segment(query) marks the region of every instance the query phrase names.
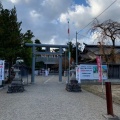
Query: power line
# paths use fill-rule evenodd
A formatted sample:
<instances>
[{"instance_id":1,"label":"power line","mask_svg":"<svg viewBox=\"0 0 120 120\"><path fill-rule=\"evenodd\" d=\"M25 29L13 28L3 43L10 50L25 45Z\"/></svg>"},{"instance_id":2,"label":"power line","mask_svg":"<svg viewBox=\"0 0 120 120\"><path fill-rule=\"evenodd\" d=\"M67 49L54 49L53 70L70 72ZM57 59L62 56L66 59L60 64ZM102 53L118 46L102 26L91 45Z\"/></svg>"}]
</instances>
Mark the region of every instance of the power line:
<instances>
[{"instance_id":1,"label":"power line","mask_svg":"<svg viewBox=\"0 0 120 120\"><path fill-rule=\"evenodd\" d=\"M80 31L84 29L88 26L96 19L100 16L108 9L118 0L116 0L113 2L104 10L96 17L89 23L87 25L77 32L78 35Z\"/></svg>"},{"instance_id":2,"label":"power line","mask_svg":"<svg viewBox=\"0 0 120 120\"><path fill-rule=\"evenodd\" d=\"M90 39L91 38L87 36L82 34L77 34L79 35Z\"/></svg>"}]
</instances>

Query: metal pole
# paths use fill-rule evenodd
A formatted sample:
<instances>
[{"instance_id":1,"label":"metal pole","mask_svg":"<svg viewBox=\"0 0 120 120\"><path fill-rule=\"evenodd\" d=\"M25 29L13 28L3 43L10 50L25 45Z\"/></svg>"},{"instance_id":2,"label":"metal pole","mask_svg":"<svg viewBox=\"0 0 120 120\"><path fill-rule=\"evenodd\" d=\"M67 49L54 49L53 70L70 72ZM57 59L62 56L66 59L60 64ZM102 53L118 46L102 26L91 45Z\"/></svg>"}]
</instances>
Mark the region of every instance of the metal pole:
<instances>
[{"instance_id":1,"label":"metal pole","mask_svg":"<svg viewBox=\"0 0 120 120\"><path fill-rule=\"evenodd\" d=\"M77 39L77 35L78 33L76 31L76 65L78 65L78 48Z\"/></svg>"},{"instance_id":2,"label":"metal pole","mask_svg":"<svg viewBox=\"0 0 120 120\"><path fill-rule=\"evenodd\" d=\"M112 98L111 86L111 82L105 82L106 90L106 95L107 109L107 114L110 115L114 116L113 111Z\"/></svg>"}]
</instances>

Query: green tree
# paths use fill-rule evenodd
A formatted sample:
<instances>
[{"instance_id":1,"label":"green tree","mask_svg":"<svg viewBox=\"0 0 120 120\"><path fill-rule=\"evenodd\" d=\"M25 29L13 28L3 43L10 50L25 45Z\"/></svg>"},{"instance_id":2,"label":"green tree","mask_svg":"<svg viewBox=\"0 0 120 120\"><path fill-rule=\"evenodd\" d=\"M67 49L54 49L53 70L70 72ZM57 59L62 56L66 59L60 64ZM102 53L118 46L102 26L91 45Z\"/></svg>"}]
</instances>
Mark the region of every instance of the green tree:
<instances>
[{"instance_id":1,"label":"green tree","mask_svg":"<svg viewBox=\"0 0 120 120\"><path fill-rule=\"evenodd\" d=\"M69 52L70 50L71 58L75 60L75 56L76 54L74 52L74 44L72 42L68 42L67 45L70 47L66 49L68 50L66 51L68 58L69 56Z\"/></svg>"},{"instance_id":2,"label":"green tree","mask_svg":"<svg viewBox=\"0 0 120 120\"><path fill-rule=\"evenodd\" d=\"M25 43L32 43L32 39L34 36L32 31L30 30L26 30L28 31L24 34L23 34L21 47L20 51L21 51L19 55L20 58L23 59L25 64L30 67L31 66L32 58L32 51L31 47L29 47L25 46Z\"/></svg>"},{"instance_id":3,"label":"green tree","mask_svg":"<svg viewBox=\"0 0 120 120\"><path fill-rule=\"evenodd\" d=\"M37 61L35 65L36 69L38 69L45 67L44 66L44 62L42 61L38 62ZM43 52L45 50L42 50L42 47L36 47L36 51L39 52ZM39 39L35 39L35 43L37 44L41 44L40 40ZM40 56L42 55L38 55L36 57Z\"/></svg>"},{"instance_id":4,"label":"green tree","mask_svg":"<svg viewBox=\"0 0 120 120\"><path fill-rule=\"evenodd\" d=\"M21 29L20 27L22 22L18 22L17 19L16 9L14 6L14 8L10 10L6 9L3 9L1 6L0 11L0 58L5 60L9 62L9 72L10 70L10 69L13 63L16 59L20 51L22 39ZM10 71L9 73L9 78L10 76Z\"/></svg>"},{"instance_id":5,"label":"green tree","mask_svg":"<svg viewBox=\"0 0 120 120\"><path fill-rule=\"evenodd\" d=\"M73 42L69 42L66 44L70 47L69 48L68 47L64 53L68 58L69 53L69 49L70 49L71 57L71 61L74 61L75 63L76 59L76 44L71 43ZM80 54L82 52L80 48L81 44L79 43L77 43L78 47L77 46L78 59L77 57L78 61L79 63L81 61Z\"/></svg>"},{"instance_id":6,"label":"green tree","mask_svg":"<svg viewBox=\"0 0 120 120\"><path fill-rule=\"evenodd\" d=\"M39 39L35 39L35 44L41 44L40 40ZM41 47L36 47L36 51L40 52L42 49Z\"/></svg>"},{"instance_id":7,"label":"green tree","mask_svg":"<svg viewBox=\"0 0 120 120\"><path fill-rule=\"evenodd\" d=\"M10 10L6 9L3 8L1 2L0 4L0 58L7 61L9 64L9 81L10 79L10 69L14 63L15 63L17 58L19 58L23 59L26 64L26 65L30 66L31 64L31 57L32 53L31 48L26 47L25 44L25 43L29 42L31 43L34 36L30 29L25 34L21 33L21 29L22 30L20 27L22 23L23 22L18 22L17 17L16 9L15 7Z\"/></svg>"}]
</instances>

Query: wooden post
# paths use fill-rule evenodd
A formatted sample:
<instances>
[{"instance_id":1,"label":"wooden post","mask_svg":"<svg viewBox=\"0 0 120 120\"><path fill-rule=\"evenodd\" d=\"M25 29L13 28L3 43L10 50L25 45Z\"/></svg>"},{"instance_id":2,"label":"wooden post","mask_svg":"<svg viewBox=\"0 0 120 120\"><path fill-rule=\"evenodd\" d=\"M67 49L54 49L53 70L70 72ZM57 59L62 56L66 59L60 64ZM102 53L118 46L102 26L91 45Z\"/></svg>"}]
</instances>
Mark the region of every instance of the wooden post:
<instances>
[{"instance_id":1,"label":"wooden post","mask_svg":"<svg viewBox=\"0 0 120 120\"><path fill-rule=\"evenodd\" d=\"M112 97L111 86L111 82L105 82L106 90L106 95L107 109L107 114L110 115L114 116L113 111Z\"/></svg>"}]
</instances>

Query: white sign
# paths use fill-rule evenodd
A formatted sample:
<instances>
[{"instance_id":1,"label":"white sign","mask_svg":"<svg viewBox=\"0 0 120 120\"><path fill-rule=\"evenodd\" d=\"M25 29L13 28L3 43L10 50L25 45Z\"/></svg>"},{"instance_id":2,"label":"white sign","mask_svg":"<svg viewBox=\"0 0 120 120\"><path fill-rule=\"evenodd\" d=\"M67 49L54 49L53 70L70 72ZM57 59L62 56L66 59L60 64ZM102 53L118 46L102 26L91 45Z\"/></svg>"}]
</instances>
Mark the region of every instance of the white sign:
<instances>
[{"instance_id":1,"label":"white sign","mask_svg":"<svg viewBox=\"0 0 120 120\"><path fill-rule=\"evenodd\" d=\"M83 79L94 79L92 80L96 79L100 79L99 78L98 66L97 65L93 65L81 64L80 66L79 64L80 72L80 78ZM102 65L102 79L107 79L107 65Z\"/></svg>"},{"instance_id":2,"label":"white sign","mask_svg":"<svg viewBox=\"0 0 120 120\"><path fill-rule=\"evenodd\" d=\"M4 61L2 60L0 60L0 80L4 80Z\"/></svg>"}]
</instances>

